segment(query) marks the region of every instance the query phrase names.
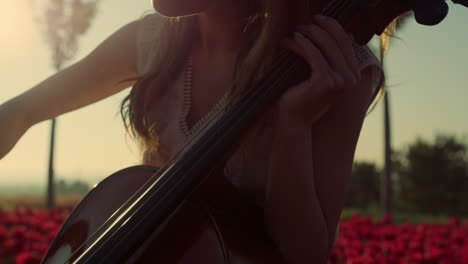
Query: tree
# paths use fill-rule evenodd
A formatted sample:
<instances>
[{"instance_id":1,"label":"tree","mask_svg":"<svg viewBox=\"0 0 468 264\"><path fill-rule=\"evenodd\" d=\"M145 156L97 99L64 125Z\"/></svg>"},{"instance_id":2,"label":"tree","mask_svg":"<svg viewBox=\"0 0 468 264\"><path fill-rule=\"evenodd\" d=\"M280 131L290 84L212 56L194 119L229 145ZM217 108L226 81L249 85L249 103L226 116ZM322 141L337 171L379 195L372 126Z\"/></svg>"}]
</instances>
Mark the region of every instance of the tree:
<instances>
[{"instance_id":1,"label":"tree","mask_svg":"<svg viewBox=\"0 0 468 264\"><path fill-rule=\"evenodd\" d=\"M419 138L413 143L409 145L403 157L403 161L404 165L400 172L400 189L401 203L406 210L416 210L424 213L435 214L443 214L453 216L468 215L468 195L466 191L468 187L468 148L467 143L453 136L438 134L433 143L424 140Z\"/></svg>"},{"instance_id":2,"label":"tree","mask_svg":"<svg viewBox=\"0 0 468 264\"><path fill-rule=\"evenodd\" d=\"M367 209L374 204L378 202L379 198L380 172L377 168L375 164L367 162L354 162L353 164L352 175L348 191L348 197L345 206L355 208Z\"/></svg>"},{"instance_id":3,"label":"tree","mask_svg":"<svg viewBox=\"0 0 468 264\"><path fill-rule=\"evenodd\" d=\"M57 194L67 195L71 194L78 195L85 195L90 191L91 187L88 183L85 182L80 180L68 181L64 179L58 179L55 183L55 189Z\"/></svg>"},{"instance_id":4,"label":"tree","mask_svg":"<svg viewBox=\"0 0 468 264\"><path fill-rule=\"evenodd\" d=\"M52 63L54 68L57 72L61 70L64 65L74 57L78 49L78 40L79 36L84 34L89 28L90 24L96 13L99 0L49 0L44 9L43 13L37 19L39 23L43 26L45 40L49 47L52 53ZM46 205L47 209L51 209L54 205L54 163L53 165L54 158L55 136L56 118L51 121L50 146L48 172L48 179Z\"/></svg>"}]
</instances>

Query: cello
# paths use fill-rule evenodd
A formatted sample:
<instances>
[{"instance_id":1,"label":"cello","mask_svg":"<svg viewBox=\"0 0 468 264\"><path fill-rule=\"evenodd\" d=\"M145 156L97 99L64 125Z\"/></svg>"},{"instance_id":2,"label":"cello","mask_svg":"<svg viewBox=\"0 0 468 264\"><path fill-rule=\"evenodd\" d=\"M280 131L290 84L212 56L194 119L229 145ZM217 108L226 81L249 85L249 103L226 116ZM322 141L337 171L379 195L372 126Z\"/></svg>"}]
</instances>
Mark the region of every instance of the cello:
<instances>
[{"instance_id":1,"label":"cello","mask_svg":"<svg viewBox=\"0 0 468 264\"><path fill-rule=\"evenodd\" d=\"M271 66L254 85L257 89L250 89L221 115L208 124L189 146L181 151L179 158L170 165L160 168L145 166L137 166L125 169L113 174L97 185L78 205L64 224L49 249L42 262L46 264L67 263L285 263L278 251L263 229L261 210L243 199L235 188L218 175L228 150L264 110L288 88L303 79L309 74L308 65L290 51L282 50ZM443 0L384 0L377 2L361 0L336 0L328 3L320 13L334 18L341 23L347 31L352 33L357 44L366 44L375 34L380 35L388 24L397 16L410 10L414 11L417 22L427 25L436 25L448 14L448 7ZM468 2L460 2L466 6Z\"/></svg>"}]
</instances>

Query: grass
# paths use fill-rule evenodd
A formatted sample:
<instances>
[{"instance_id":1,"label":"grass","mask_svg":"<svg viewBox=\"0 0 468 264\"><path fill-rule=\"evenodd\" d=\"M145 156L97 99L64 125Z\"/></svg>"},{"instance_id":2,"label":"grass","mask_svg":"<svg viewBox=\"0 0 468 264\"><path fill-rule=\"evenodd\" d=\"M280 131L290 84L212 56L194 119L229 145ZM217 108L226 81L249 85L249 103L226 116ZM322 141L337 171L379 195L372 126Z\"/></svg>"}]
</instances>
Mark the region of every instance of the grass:
<instances>
[{"instance_id":1,"label":"grass","mask_svg":"<svg viewBox=\"0 0 468 264\"><path fill-rule=\"evenodd\" d=\"M403 212L395 210L395 213L393 214L394 224L401 224L406 222L410 222L416 224L423 222L432 223L443 223L448 220L454 218L450 216L440 215L430 215L421 213L413 212ZM345 208L342 212L341 219L345 220L349 218L352 214L358 213L362 216L370 216L374 219L382 219L382 214L380 208L374 206L367 209ZM460 217L461 220L468 220L468 217Z\"/></svg>"}]
</instances>

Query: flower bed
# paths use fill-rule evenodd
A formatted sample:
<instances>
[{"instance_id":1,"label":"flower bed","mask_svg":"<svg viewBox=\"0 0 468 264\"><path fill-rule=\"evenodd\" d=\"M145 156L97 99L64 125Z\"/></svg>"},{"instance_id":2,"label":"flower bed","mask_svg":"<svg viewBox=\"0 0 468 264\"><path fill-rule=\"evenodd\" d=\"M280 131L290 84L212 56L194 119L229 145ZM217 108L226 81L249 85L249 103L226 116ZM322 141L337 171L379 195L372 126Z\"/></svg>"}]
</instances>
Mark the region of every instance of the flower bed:
<instances>
[{"instance_id":1,"label":"flower bed","mask_svg":"<svg viewBox=\"0 0 468 264\"><path fill-rule=\"evenodd\" d=\"M60 227L72 210L60 206L49 211L43 209L35 210L28 207L18 207L13 210L5 211L0 209L0 263L34 264L39 262L45 254L49 245L59 230Z\"/></svg>"},{"instance_id":2,"label":"flower bed","mask_svg":"<svg viewBox=\"0 0 468 264\"><path fill-rule=\"evenodd\" d=\"M440 224L421 223L417 225L410 223L398 224L394 224L391 216L386 216L380 220L373 220L370 216L362 217L356 214L348 219L340 222L340 229L339 238L332 251L329 263L358 264L468 264L468 221L461 222L457 217Z\"/></svg>"},{"instance_id":3,"label":"flower bed","mask_svg":"<svg viewBox=\"0 0 468 264\"><path fill-rule=\"evenodd\" d=\"M422 223L417 225L410 223L395 225L391 216L387 216L380 220L374 220L370 217L363 217L356 214L346 220L340 221L340 227L339 238L332 251L329 264L451 264L468 264L468 221L461 222L458 218L452 219L441 224ZM35 210L28 207L23 207L7 211L0 210L0 264L38 264L63 222L70 213L72 209L59 207L49 211L41 209Z\"/></svg>"}]
</instances>

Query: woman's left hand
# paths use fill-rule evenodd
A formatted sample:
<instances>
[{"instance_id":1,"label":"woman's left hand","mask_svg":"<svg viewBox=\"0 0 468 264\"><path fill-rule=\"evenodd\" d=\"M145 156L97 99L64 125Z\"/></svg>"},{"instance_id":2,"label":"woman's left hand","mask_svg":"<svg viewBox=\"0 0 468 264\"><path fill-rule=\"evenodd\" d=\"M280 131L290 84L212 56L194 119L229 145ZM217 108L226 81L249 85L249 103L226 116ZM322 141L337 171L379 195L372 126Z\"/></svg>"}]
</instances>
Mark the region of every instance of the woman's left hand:
<instances>
[{"instance_id":1,"label":"woman's left hand","mask_svg":"<svg viewBox=\"0 0 468 264\"><path fill-rule=\"evenodd\" d=\"M284 39L283 46L291 50L306 60L310 67L311 71L310 78L290 88L279 98L277 106L281 116L286 116L289 121L297 121L306 124L311 125L317 114L321 112L325 106L329 104L347 89L352 88L361 78L357 60L352 47L352 40L339 23L331 17L315 16L314 19L317 23L306 25L299 25L294 35L294 40Z\"/></svg>"}]
</instances>

